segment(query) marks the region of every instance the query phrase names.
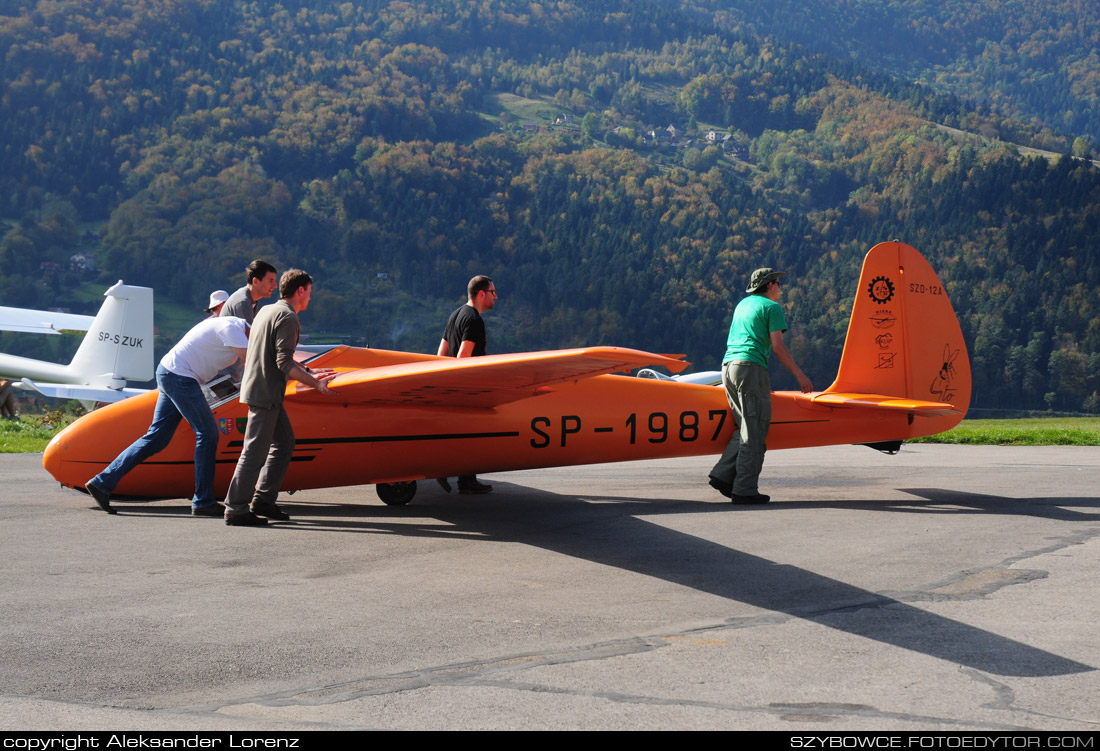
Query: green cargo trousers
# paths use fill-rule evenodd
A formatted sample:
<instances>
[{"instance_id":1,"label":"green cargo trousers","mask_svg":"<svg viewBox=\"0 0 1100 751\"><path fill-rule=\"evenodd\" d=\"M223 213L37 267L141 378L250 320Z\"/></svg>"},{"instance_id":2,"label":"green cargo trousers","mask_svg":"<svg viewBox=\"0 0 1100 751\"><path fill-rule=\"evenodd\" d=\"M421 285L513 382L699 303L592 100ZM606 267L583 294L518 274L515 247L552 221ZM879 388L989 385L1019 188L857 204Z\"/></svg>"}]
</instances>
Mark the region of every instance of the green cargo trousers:
<instances>
[{"instance_id":1,"label":"green cargo trousers","mask_svg":"<svg viewBox=\"0 0 1100 751\"><path fill-rule=\"evenodd\" d=\"M730 484L735 495L755 495L759 493L758 482L766 450L766 439L769 431L772 411L770 381L767 368L752 362L730 362L723 365L723 380L729 405L737 426L723 454L710 473L711 477Z\"/></svg>"}]
</instances>

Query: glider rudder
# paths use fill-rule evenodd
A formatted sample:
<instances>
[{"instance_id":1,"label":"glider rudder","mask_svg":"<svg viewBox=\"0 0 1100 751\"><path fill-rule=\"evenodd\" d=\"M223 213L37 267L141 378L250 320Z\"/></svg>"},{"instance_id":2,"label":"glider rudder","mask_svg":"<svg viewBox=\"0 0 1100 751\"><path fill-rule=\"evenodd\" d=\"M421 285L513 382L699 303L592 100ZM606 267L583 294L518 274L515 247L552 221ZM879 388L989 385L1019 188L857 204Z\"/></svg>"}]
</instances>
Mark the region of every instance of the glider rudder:
<instances>
[{"instance_id":1,"label":"glider rudder","mask_svg":"<svg viewBox=\"0 0 1100 751\"><path fill-rule=\"evenodd\" d=\"M123 386L125 380L144 381L153 378L153 292L151 288L126 285L120 281L104 293L106 299L82 342L69 367L73 373L88 376L87 382L117 388Z\"/></svg>"},{"instance_id":2,"label":"glider rudder","mask_svg":"<svg viewBox=\"0 0 1100 751\"><path fill-rule=\"evenodd\" d=\"M934 270L917 250L899 241L876 244L866 255L857 290L837 378L825 393L868 394L951 404L955 413L926 416L916 412L909 437L934 434L949 429L960 422L968 409L971 392L971 375L967 350L958 321L943 285Z\"/></svg>"}]
</instances>

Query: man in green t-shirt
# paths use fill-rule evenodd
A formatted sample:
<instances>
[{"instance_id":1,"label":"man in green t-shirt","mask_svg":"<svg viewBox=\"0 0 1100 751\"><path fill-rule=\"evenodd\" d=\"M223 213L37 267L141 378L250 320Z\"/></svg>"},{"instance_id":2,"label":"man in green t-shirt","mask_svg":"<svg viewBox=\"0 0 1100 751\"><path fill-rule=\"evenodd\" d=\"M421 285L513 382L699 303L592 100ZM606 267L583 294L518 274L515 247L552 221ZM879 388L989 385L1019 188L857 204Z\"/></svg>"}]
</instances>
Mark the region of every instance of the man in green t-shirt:
<instances>
[{"instance_id":1,"label":"man in green t-shirt","mask_svg":"<svg viewBox=\"0 0 1100 751\"><path fill-rule=\"evenodd\" d=\"M779 362L795 376L802 392L813 391L812 383L795 362L783 342L783 334L787 328L782 308L777 302L780 292L779 278L786 274L767 267L753 271L747 295L735 308L723 360L723 381L737 427L722 456L709 474L709 484L735 503L746 504L767 503L771 497L759 493L758 480L764 458L771 417L770 381L768 374L768 358L773 350Z\"/></svg>"}]
</instances>

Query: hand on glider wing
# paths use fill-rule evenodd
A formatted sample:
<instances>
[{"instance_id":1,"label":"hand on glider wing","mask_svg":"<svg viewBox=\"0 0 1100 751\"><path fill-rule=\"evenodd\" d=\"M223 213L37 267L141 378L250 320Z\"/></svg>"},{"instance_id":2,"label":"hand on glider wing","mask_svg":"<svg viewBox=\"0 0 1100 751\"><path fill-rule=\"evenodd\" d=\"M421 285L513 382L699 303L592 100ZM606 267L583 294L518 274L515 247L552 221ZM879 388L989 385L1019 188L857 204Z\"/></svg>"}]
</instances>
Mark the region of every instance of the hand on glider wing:
<instances>
[{"instance_id":1,"label":"hand on glider wing","mask_svg":"<svg viewBox=\"0 0 1100 751\"><path fill-rule=\"evenodd\" d=\"M328 388L327 384L339 374L331 369L319 369L315 371L302 366L296 375L292 376L299 380L304 384L322 394L329 395L336 395L337 392L332 389Z\"/></svg>"},{"instance_id":2,"label":"hand on glider wing","mask_svg":"<svg viewBox=\"0 0 1100 751\"><path fill-rule=\"evenodd\" d=\"M325 375L319 377L315 374L318 379L318 385L316 389L319 393L329 395L335 395L338 393L334 390L329 388L327 384L331 381L339 374L333 371Z\"/></svg>"}]
</instances>

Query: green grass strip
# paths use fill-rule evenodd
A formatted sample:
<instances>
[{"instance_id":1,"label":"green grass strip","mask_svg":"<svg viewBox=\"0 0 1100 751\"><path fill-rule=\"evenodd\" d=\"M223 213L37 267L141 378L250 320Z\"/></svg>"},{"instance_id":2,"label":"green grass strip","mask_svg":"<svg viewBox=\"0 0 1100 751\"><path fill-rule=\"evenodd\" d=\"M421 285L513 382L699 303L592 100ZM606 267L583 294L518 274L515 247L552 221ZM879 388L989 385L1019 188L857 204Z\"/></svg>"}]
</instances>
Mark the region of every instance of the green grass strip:
<instances>
[{"instance_id":1,"label":"green grass strip","mask_svg":"<svg viewBox=\"0 0 1100 751\"><path fill-rule=\"evenodd\" d=\"M55 434L74 420L75 416L58 411L54 411L41 415L22 415L14 420L0 418L0 453L40 453Z\"/></svg>"},{"instance_id":2,"label":"green grass strip","mask_svg":"<svg viewBox=\"0 0 1100 751\"><path fill-rule=\"evenodd\" d=\"M912 440L911 442L982 445L1047 446L1051 445L1080 446L1100 446L1100 418L1084 417L1076 418L976 419L963 421L960 425L942 434Z\"/></svg>"}]
</instances>

